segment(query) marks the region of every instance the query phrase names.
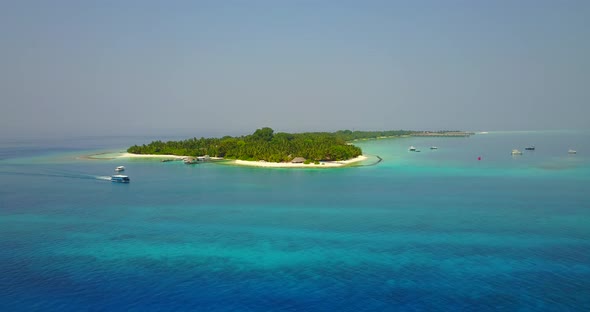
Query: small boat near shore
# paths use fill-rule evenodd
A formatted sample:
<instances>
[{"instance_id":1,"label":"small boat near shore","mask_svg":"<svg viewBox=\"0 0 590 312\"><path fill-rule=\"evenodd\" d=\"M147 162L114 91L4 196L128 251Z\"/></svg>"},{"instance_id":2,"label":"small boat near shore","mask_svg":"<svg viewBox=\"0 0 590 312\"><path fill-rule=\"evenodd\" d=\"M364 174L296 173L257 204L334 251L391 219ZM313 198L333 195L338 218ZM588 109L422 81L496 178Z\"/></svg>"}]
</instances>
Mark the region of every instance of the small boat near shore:
<instances>
[{"instance_id":1,"label":"small boat near shore","mask_svg":"<svg viewBox=\"0 0 590 312\"><path fill-rule=\"evenodd\" d=\"M117 172L120 172L125 170L125 167L123 166L119 166L115 168L116 173Z\"/></svg>"},{"instance_id":2,"label":"small boat near shore","mask_svg":"<svg viewBox=\"0 0 590 312\"><path fill-rule=\"evenodd\" d=\"M125 175L112 175L111 178L111 182L122 183L129 183L130 181L129 177Z\"/></svg>"},{"instance_id":3,"label":"small boat near shore","mask_svg":"<svg viewBox=\"0 0 590 312\"><path fill-rule=\"evenodd\" d=\"M511 155L521 155L524 153L522 152L517 149L513 149L511 153Z\"/></svg>"}]
</instances>

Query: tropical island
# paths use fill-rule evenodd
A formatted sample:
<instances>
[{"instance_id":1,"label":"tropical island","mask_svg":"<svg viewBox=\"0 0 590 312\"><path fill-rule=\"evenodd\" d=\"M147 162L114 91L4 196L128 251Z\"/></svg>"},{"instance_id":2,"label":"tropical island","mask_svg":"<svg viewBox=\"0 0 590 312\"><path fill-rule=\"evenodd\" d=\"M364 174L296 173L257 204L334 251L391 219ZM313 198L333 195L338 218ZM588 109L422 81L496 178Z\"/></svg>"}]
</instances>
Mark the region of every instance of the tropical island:
<instances>
[{"instance_id":1,"label":"tropical island","mask_svg":"<svg viewBox=\"0 0 590 312\"><path fill-rule=\"evenodd\" d=\"M270 127L264 127L249 135L236 137L226 136L219 138L192 138L185 140L164 142L159 140L139 146L135 145L128 148L126 152L136 155L170 155L195 157L208 155L212 157L230 160L236 160L235 164L263 166L267 167L280 166L270 164L285 164L289 163L324 165L328 162L332 163L336 162L340 165L346 165L352 162L363 160L362 149L349 142L357 140L395 137L425 133L420 131L395 130L383 131L360 131L342 130L334 132L276 133Z\"/></svg>"}]
</instances>

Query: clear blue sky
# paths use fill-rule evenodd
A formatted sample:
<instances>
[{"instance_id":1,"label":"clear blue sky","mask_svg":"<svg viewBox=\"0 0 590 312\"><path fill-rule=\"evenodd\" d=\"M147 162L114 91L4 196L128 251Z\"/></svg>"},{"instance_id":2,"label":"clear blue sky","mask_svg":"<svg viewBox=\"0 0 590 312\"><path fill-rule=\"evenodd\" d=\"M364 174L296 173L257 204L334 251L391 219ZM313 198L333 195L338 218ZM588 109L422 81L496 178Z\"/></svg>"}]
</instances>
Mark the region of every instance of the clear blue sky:
<instances>
[{"instance_id":1,"label":"clear blue sky","mask_svg":"<svg viewBox=\"0 0 590 312\"><path fill-rule=\"evenodd\" d=\"M588 128L590 112L590 1L208 1L5 1L0 1L0 133L4 135L60 135L75 133L85 135L202 133L241 134L266 125L280 131L356 129L429 129L503 130Z\"/></svg>"}]
</instances>

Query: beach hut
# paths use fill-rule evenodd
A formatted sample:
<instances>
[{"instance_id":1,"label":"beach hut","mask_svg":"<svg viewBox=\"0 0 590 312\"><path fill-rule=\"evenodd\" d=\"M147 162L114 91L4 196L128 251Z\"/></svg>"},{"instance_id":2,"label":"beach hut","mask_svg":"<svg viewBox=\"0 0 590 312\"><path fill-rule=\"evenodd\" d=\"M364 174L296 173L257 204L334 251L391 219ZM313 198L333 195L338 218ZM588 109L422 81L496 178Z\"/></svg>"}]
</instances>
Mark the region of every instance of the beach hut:
<instances>
[{"instance_id":1,"label":"beach hut","mask_svg":"<svg viewBox=\"0 0 590 312\"><path fill-rule=\"evenodd\" d=\"M305 158L301 157L296 157L290 162L293 163L303 163L305 162Z\"/></svg>"}]
</instances>

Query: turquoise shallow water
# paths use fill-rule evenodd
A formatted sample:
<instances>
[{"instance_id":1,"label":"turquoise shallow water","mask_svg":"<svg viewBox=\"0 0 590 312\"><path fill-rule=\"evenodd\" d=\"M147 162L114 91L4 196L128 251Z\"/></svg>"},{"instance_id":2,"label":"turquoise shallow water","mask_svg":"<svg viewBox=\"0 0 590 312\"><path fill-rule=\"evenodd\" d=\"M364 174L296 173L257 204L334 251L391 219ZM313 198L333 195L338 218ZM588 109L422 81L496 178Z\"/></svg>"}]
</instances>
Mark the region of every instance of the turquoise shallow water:
<instances>
[{"instance_id":1,"label":"turquoise shallow water","mask_svg":"<svg viewBox=\"0 0 590 312\"><path fill-rule=\"evenodd\" d=\"M378 165L335 169L264 169L205 164L195 166L140 160L87 160L76 157L91 151L110 151L138 142L128 138L85 139L41 145L34 142L5 142L0 149L0 310L5 311L159 311L163 310L232 311L475 311L588 311L590 302L590 132L552 131L548 132L495 132L464 138L405 138L358 142L366 153L384 158ZM126 186L96 179L110 174L117 165L125 165L132 182ZM518 157L509 155L513 148L523 149L533 143L538 149ZM413 144L423 152L413 154L406 149ZM578 155L567 155L568 148L577 149ZM439 150L427 149L434 144Z\"/></svg>"}]
</instances>

